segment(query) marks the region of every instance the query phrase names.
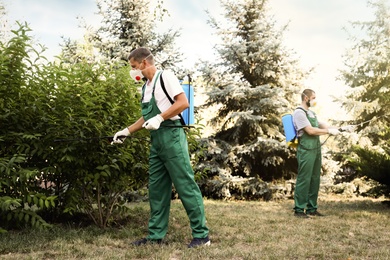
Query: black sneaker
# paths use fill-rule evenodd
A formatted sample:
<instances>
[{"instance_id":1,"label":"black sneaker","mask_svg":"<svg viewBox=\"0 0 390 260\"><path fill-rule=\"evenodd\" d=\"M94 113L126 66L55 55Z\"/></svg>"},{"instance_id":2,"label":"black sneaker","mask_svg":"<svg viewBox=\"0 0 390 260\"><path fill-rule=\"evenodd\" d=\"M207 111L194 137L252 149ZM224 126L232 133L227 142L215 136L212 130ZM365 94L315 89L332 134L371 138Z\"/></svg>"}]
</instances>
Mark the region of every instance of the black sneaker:
<instances>
[{"instance_id":1,"label":"black sneaker","mask_svg":"<svg viewBox=\"0 0 390 260\"><path fill-rule=\"evenodd\" d=\"M313 211L313 212L306 213L311 216L324 217L325 215L317 211Z\"/></svg>"},{"instance_id":2,"label":"black sneaker","mask_svg":"<svg viewBox=\"0 0 390 260\"><path fill-rule=\"evenodd\" d=\"M295 211L294 216L301 218L310 218L308 215L303 212L296 212Z\"/></svg>"},{"instance_id":3,"label":"black sneaker","mask_svg":"<svg viewBox=\"0 0 390 260\"><path fill-rule=\"evenodd\" d=\"M188 246L188 248L193 248L201 246L210 246L211 242L208 236L204 238L193 238L191 242Z\"/></svg>"},{"instance_id":4,"label":"black sneaker","mask_svg":"<svg viewBox=\"0 0 390 260\"><path fill-rule=\"evenodd\" d=\"M143 238L143 239L138 240L131 243L131 244L135 246L139 246L144 245L149 243L152 244L162 244L162 239L152 240L148 240L147 238Z\"/></svg>"}]
</instances>

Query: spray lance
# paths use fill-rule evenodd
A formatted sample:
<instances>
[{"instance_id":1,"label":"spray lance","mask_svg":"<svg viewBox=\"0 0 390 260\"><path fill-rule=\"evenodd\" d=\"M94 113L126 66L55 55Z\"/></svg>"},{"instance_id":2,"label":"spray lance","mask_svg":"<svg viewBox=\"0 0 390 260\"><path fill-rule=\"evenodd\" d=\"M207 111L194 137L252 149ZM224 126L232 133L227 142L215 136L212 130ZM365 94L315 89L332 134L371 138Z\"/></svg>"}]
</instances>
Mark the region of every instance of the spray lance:
<instances>
[{"instance_id":1,"label":"spray lance","mask_svg":"<svg viewBox=\"0 0 390 260\"><path fill-rule=\"evenodd\" d=\"M97 137L81 138L71 138L55 139L54 142L67 142L82 141L86 141L99 140L106 139L110 141L112 141L114 137L115 136L101 136ZM192 128L196 126L191 125L168 125L166 126L161 126L161 128ZM119 136L117 137L123 141L129 136ZM136 137L133 136L132 138L134 138L148 140L148 138Z\"/></svg>"},{"instance_id":2,"label":"spray lance","mask_svg":"<svg viewBox=\"0 0 390 260\"><path fill-rule=\"evenodd\" d=\"M374 115L374 117L370 119L357 124L348 125L343 127L340 127L338 130L341 132L351 132L355 130L357 126L363 127L364 124L370 123L370 122L378 119L382 117L386 117L386 115L381 115L383 116L375 117Z\"/></svg>"},{"instance_id":3,"label":"spray lance","mask_svg":"<svg viewBox=\"0 0 390 260\"><path fill-rule=\"evenodd\" d=\"M352 132L357 128L355 127L361 126L361 127L365 124L378 119L382 117L386 117L385 115L381 115L383 116L375 117L375 116L369 120L364 121L358 124L349 125L342 127L341 127L337 129L341 132ZM329 135L321 145L325 144L325 143L328 139L330 137Z\"/></svg>"},{"instance_id":4,"label":"spray lance","mask_svg":"<svg viewBox=\"0 0 390 260\"><path fill-rule=\"evenodd\" d=\"M104 139L111 140L112 140L114 136L102 136L100 137L81 138L69 138L59 139L55 139L54 142L66 142L83 141L100 140ZM125 137L126 139L126 136L120 136L117 138L124 140Z\"/></svg>"}]
</instances>

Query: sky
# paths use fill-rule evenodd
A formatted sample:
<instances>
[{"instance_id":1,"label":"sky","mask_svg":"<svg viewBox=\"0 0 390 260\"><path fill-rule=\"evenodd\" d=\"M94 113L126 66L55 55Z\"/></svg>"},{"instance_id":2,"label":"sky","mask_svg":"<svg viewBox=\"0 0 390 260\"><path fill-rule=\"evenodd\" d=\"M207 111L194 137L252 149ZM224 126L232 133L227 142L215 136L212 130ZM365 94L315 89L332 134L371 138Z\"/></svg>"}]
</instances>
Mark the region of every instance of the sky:
<instances>
[{"instance_id":1,"label":"sky","mask_svg":"<svg viewBox=\"0 0 390 260\"><path fill-rule=\"evenodd\" d=\"M372 19L374 10L367 5L367 0L269 0L270 14L272 14L280 25L288 24L288 28L284 35L284 45L293 51L300 62L301 68L306 69L314 67L314 71L302 87L315 89L320 103L329 104L332 95L338 95L345 86L342 82L336 80L339 75L339 70L343 68L343 61L342 56L351 43L348 39L348 34L342 27L349 28L352 21L366 21ZM79 28L80 21L76 17L82 17L91 25L99 25L99 19L96 15L97 8L95 0L0 0L5 3L9 24L11 28L15 20L28 22L37 41L50 49L45 53L48 58L59 53L60 49L59 45L62 41L61 36L73 39L81 39L84 31ZM186 58L186 64L193 64L200 59L211 60L215 57L213 47L218 41L211 27L207 23L208 17L206 10L214 17L218 17L223 13L218 0L162 0L163 4L170 14L159 27L162 31L171 28L181 30L181 38L176 42Z\"/></svg>"}]
</instances>

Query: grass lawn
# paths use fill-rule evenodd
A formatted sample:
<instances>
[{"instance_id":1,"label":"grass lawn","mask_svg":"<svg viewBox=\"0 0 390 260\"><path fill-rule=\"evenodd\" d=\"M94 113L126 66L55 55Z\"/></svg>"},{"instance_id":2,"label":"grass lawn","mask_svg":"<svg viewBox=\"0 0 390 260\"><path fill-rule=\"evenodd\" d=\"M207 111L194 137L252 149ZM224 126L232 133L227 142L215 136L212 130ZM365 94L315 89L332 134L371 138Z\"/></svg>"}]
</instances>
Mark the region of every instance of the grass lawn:
<instances>
[{"instance_id":1,"label":"grass lawn","mask_svg":"<svg viewBox=\"0 0 390 260\"><path fill-rule=\"evenodd\" d=\"M131 242L146 235L149 207L147 203L138 203L130 204L132 211L129 221L118 228L110 228L103 230L93 227L70 227L56 226L53 230L41 231L34 230L12 231L0 235L0 259L390 259L390 208L379 200L369 199L345 199L334 197L322 197L319 202L319 211L327 215L323 217L313 217L309 219L302 219L293 216L293 200L266 202L247 202L243 201L227 202L207 200L205 202L208 225L210 229L211 246L188 250L187 245L191 239L188 220L180 201L172 201L169 231L165 239L166 245L129 246Z\"/></svg>"}]
</instances>

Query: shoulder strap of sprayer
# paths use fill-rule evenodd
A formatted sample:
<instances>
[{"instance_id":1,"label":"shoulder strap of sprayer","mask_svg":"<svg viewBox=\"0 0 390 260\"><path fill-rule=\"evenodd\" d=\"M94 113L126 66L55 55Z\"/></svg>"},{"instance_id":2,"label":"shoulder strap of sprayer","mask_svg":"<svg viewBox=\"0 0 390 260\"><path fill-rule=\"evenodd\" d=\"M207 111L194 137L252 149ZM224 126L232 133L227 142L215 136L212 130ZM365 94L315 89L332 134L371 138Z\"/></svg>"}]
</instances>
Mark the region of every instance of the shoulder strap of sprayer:
<instances>
[{"instance_id":1,"label":"shoulder strap of sprayer","mask_svg":"<svg viewBox=\"0 0 390 260\"><path fill-rule=\"evenodd\" d=\"M306 116L307 115L307 111L301 107L297 107L296 109L300 109L305 112Z\"/></svg>"},{"instance_id":2,"label":"shoulder strap of sprayer","mask_svg":"<svg viewBox=\"0 0 390 260\"><path fill-rule=\"evenodd\" d=\"M305 112L307 118L308 116L307 111L301 107L298 107L294 110L298 110L299 109ZM295 135L294 139L298 138L299 140L298 136L298 132L296 130L296 137ZM295 129L295 126L294 127Z\"/></svg>"},{"instance_id":3,"label":"shoulder strap of sprayer","mask_svg":"<svg viewBox=\"0 0 390 260\"><path fill-rule=\"evenodd\" d=\"M174 102L170 96L169 95L165 87L165 86L162 76L162 72L160 75L160 82L162 89L172 105ZM181 114L182 113L179 113L180 121L182 125L186 125L184 119Z\"/></svg>"}]
</instances>

